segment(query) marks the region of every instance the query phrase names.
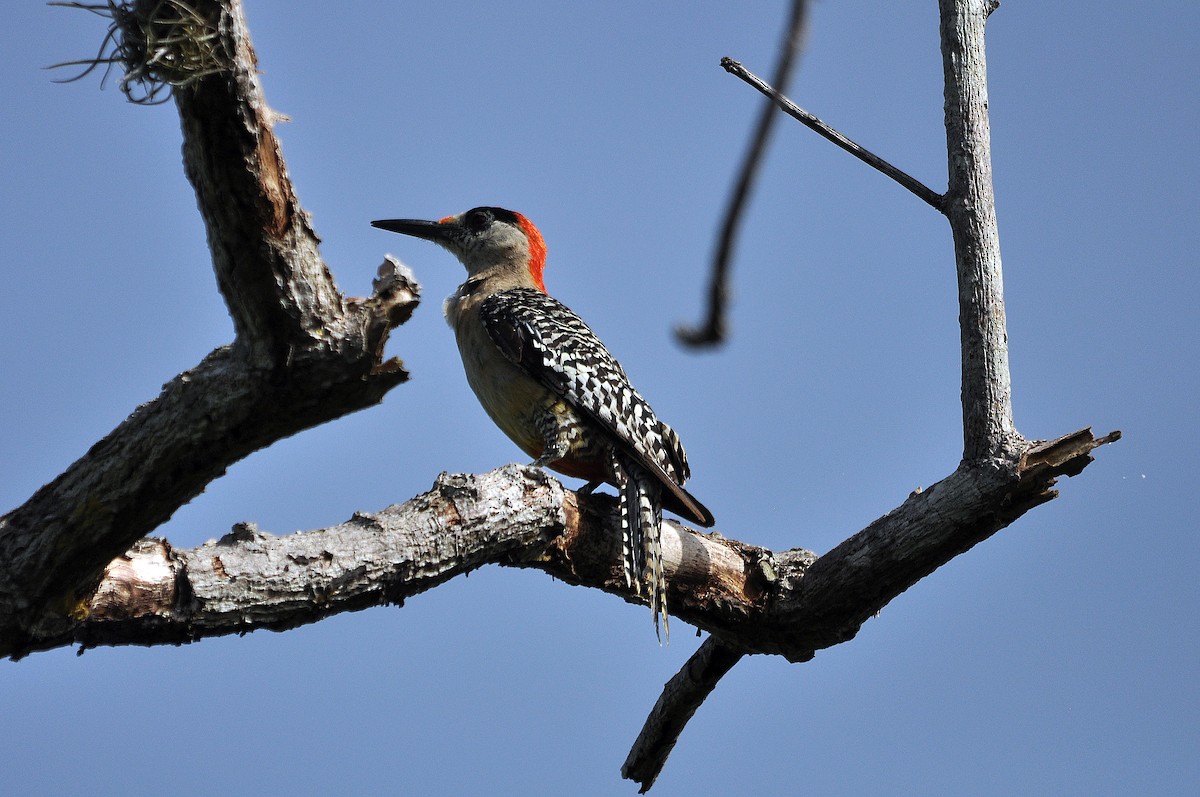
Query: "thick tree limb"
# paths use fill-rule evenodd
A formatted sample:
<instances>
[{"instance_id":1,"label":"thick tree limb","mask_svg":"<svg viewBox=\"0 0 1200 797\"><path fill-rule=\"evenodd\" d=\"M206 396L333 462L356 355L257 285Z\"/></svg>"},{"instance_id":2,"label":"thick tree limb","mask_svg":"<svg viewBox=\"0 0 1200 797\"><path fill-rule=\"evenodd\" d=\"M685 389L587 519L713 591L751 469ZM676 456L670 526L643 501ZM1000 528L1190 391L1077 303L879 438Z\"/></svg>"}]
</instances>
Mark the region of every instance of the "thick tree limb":
<instances>
[{"instance_id":1,"label":"thick tree limb","mask_svg":"<svg viewBox=\"0 0 1200 797\"><path fill-rule=\"evenodd\" d=\"M1030 509L1058 496L1053 487L1058 476L1075 476L1092 461L1091 450L1120 438L1119 431L1096 439L1087 428L1052 441L1028 444L1012 467L963 463L953 474L923 491L913 493L906 501L821 557L792 569L790 551L772 558L778 568L761 611L750 611L736 627L723 626L716 618L686 617L714 634L666 686L634 744L622 770L623 776L638 781L646 791L657 777L684 726L721 677L747 652L777 653L796 663L811 660L815 651L848 641L885 605L939 567L1006 526Z\"/></svg>"},{"instance_id":2,"label":"thick tree limb","mask_svg":"<svg viewBox=\"0 0 1200 797\"><path fill-rule=\"evenodd\" d=\"M196 188L220 285L239 337L168 383L157 398L143 406L25 504L0 517L0 655L14 655L72 626L70 616L86 613L85 603L106 563L162 523L233 463L254 451L301 430L375 404L407 375L398 360L383 361L383 348L390 330L407 319L417 304L418 286L396 261L385 263L370 299L344 299L317 253L317 240L295 198L271 126L272 121L256 77L256 61L239 4L199 0L183 12L183 3L138 3L109 7L122 36L155 35L180 47L200 41L204 63L184 74L163 64L181 64L192 50L175 58L133 43L123 49L156 59L147 74L180 78L173 87L183 127L185 168ZM184 22L194 34L169 32ZM166 13L166 19L146 20L146 13Z\"/></svg>"},{"instance_id":3,"label":"thick tree limb","mask_svg":"<svg viewBox=\"0 0 1200 797\"><path fill-rule=\"evenodd\" d=\"M538 469L509 466L479 477L442 475L431 492L375 514L359 513L341 526L276 538L243 524L221 539L190 551L176 551L163 541L143 541L107 566L103 580L72 625L26 644L26 651L79 643L83 646L178 643L263 628L283 630L343 611L396 603L487 563L538 568L567 582L602 589L632 602L639 600L624 586L615 503L609 496L595 494L584 502ZM1077 475L1091 460L1090 451L1121 436L1116 432L1098 439L1085 429L1051 442L1028 445L1014 469L964 464L952 475L909 499L821 558L801 549L778 553L667 523L662 533L671 604L678 617L714 633L666 686L622 768L623 775L650 789L686 723L721 678L747 651L779 653L796 662L811 659L816 650L854 638L862 624L925 575L1057 494L1052 488L1058 475Z\"/></svg>"},{"instance_id":4,"label":"thick tree limb","mask_svg":"<svg viewBox=\"0 0 1200 797\"><path fill-rule=\"evenodd\" d=\"M582 499L539 471L512 466L479 477L442 476L429 494L329 529L273 538L244 523L218 541L184 552L159 541L136 542L240 457L296 431L371 404L407 376L398 362L381 359L387 333L411 314L418 289L398 263L386 263L371 299L347 299L339 293L317 252L315 236L292 190L255 75L254 55L237 2L171 0L110 7L128 11L168 9L200 27L205 48L215 55L172 83L184 133L185 167L196 189L220 285L237 329L237 340L184 373L27 503L0 518L0 655L14 656L57 646L178 643L261 628L283 629L372 605L394 604L486 563L539 568L560 579L636 601L623 584L614 501L603 494ZM1055 479L1080 473L1095 448L1120 437L1080 431L1046 443L1027 443L1013 429L998 243L991 190L982 23L993 2L941 0L950 186L943 205L954 233L963 345L964 460L950 476L907 500L820 558L802 549L777 552L667 524L662 534L672 613L712 634L665 691L622 770L649 789L686 722L720 678L746 653L771 653L806 662L819 650L853 638L867 618L933 570L1054 496ZM143 72L152 88L170 57Z\"/></svg>"},{"instance_id":5,"label":"thick tree limb","mask_svg":"<svg viewBox=\"0 0 1200 797\"><path fill-rule=\"evenodd\" d=\"M27 649L44 649L75 643L94 645L179 643L263 628L281 630L368 606L398 604L453 577L489 563L540 569L568 583L599 589L634 603L642 601L624 584L615 500L603 493L581 498L538 469L512 465L480 476L442 475L429 493L376 513L359 513L340 526L278 537L258 532L251 524L240 524L232 533L192 550L176 550L163 541L144 541L107 565L104 578L69 625L54 629L29 642ZM801 549L775 552L667 522L663 531L664 557L674 615L712 633L730 650L780 654L795 662L811 659L815 651L852 639L864 622L922 577L1055 494L1051 488L1059 475L1075 475L1091 460L1090 451L1120 435L1096 438L1084 430L1051 442L1029 446L1016 469L986 469L967 466L910 499L822 557ZM713 664L705 664L686 678L695 681L697 672L715 672Z\"/></svg>"},{"instance_id":6,"label":"thick tree limb","mask_svg":"<svg viewBox=\"0 0 1200 797\"><path fill-rule=\"evenodd\" d=\"M346 324L344 302L318 252L318 239L296 197L272 126L276 117L265 102L255 69L257 61L239 4L224 5L210 1L194 3L197 13L208 19L212 27L226 31L222 41L237 68L204 82L202 90L176 89L174 93L181 121L185 170L196 191L200 211L205 223L219 287L229 309L239 338L271 349L274 360L284 359L289 347L310 345L331 329L341 331Z\"/></svg>"},{"instance_id":7,"label":"thick tree limb","mask_svg":"<svg viewBox=\"0 0 1200 797\"><path fill-rule=\"evenodd\" d=\"M278 537L260 532L250 524L239 524L230 534L191 550L178 550L161 540L144 540L108 565L104 579L89 601L87 614L62 636L44 640L42 646L182 643L265 628L282 631L332 615L373 606L395 604L487 563L511 563L539 554L564 531L566 494L560 484L539 470L511 466L480 477L440 476L432 491L376 513L359 513L336 527Z\"/></svg>"},{"instance_id":8,"label":"thick tree limb","mask_svg":"<svg viewBox=\"0 0 1200 797\"><path fill-rule=\"evenodd\" d=\"M144 540L106 566L105 575L71 624L30 642L29 649L46 649L69 644L98 645L180 643L263 628L282 630L368 606L398 604L453 577L489 563L539 568L568 583L593 587L635 602L641 600L624 583L615 499L595 494L584 501L539 469L513 465L479 476L441 475L431 491L377 513L356 513L352 519L336 527L278 537L259 532L250 524L239 524L230 534L192 550L176 550L164 541ZM713 627L735 625L738 617L761 610L768 596L770 552L685 528L671 521L664 526L664 556L679 616L710 619ZM787 554L801 567L815 555L797 550Z\"/></svg>"}]
</instances>

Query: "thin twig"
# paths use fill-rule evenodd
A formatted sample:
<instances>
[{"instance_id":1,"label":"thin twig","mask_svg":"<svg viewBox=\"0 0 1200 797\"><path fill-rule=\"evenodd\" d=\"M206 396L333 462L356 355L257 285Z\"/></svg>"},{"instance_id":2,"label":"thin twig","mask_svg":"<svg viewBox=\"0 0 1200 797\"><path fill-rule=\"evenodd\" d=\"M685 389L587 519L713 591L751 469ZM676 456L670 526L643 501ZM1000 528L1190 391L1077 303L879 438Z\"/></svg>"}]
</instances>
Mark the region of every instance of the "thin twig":
<instances>
[{"instance_id":1,"label":"thin twig","mask_svg":"<svg viewBox=\"0 0 1200 797\"><path fill-rule=\"evenodd\" d=\"M658 777L686 724L722 678L744 656L744 652L730 647L711 636L706 639L678 673L665 684L661 695L649 715L622 768L622 776L641 785L639 793L646 793Z\"/></svg>"},{"instance_id":2,"label":"thin twig","mask_svg":"<svg viewBox=\"0 0 1200 797\"><path fill-rule=\"evenodd\" d=\"M682 343L691 347L713 346L724 342L727 332L727 314L730 264L738 230L777 115L769 102L763 106L756 127L727 207L718 242L708 293L708 310L703 324L697 327L677 326L676 337ZM807 0L794 0L775 72L775 84L784 92L794 72L793 65L800 53L807 29Z\"/></svg>"},{"instance_id":3,"label":"thin twig","mask_svg":"<svg viewBox=\"0 0 1200 797\"><path fill-rule=\"evenodd\" d=\"M797 106L780 92L746 69L741 63L727 57L721 60L722 67L773 100L783 111L825 138L902 185L939 212L943 212L944 196L934 191L913 177L862 147L805 110Z\"/></svg>"}]
</instances>

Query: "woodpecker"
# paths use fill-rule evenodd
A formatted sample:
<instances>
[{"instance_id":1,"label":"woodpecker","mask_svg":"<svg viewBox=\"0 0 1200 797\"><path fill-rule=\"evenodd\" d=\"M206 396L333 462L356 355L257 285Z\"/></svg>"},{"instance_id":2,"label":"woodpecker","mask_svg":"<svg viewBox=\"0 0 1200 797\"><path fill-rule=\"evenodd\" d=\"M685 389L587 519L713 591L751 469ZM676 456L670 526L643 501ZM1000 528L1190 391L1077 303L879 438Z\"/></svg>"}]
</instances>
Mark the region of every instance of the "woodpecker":
<instances>
[{"instance_id":1,"label":"woodpecker","mask_svg":"<svg viewBox=\"0 0 1200 797\"><path fill-rule=\"evenodd\" d=\"M446 321L454 330L468 381L490 418L538 465L587 481L585 493L604 482L617 488L622 531L623 569L626 585L648 598L658 634L659 616L668 635L666 593L660 536L663 507L707 528L714 524L713 514L681 486L691 476L685 453L675 430L661 421L630 383L627 374L594 333L575 313L546 292L543 277L547 248L537 228L522 214L496 207L480 207L436 221L401 219L372 221L374 227L435 242L456 256L467 269L468 278L444 303Z\"/></svg>"}]
</instances>

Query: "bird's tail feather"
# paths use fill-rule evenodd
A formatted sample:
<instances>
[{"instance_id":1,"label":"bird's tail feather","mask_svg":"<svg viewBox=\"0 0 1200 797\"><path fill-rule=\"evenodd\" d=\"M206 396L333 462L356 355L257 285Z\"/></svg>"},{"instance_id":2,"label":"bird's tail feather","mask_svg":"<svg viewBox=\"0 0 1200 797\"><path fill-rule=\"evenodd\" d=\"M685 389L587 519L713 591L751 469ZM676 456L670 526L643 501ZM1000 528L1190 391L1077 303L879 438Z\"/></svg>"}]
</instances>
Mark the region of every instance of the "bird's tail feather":
<instances>
[{"instance_id":1,"label":"bird's tail feather","mask_svg":"<svg viewBox=\"0 0 1200 797\"><path fill-rule=\"evenodd\" d=\"M667 606L666 581L664 572L661 539L661 527L662 519L661 502L657 485L647 480L634 480L639 482L638 525L641 531L641 549L646 583L657 636L659 632L659 618L661 613L663 632L660 641L665 639L669 644L669 628Z\"/></svg>"},{"instance_id":2,"label":"bird's tail feather","mask_svg":"<svg viewBox=\"0 0 1200 797\"><path fill-rule=\"evenodd\" d=\"M643 472L637 465L614 456L613 470L618 489L618 504L622 535L622 558L626 584L639 595L646 594L653 614L656 636L669 642L669 631L665 579L661 542L662 505L660 489L656 481ZM658 633L660 615L662 619L662 634Z\"/></svg>"},{"instance_id":3,"label":"bird's tail feather","mask_svg":"<svg viewBox=\"0 0 1200 797\"><path fill-rule=\"evenodd\" d=\"M618 509L621 531L623 572L626 586L633 589L640 596L642 583L640 576L639 558L640 546L635 544L636 534L635 516L632 507L637 506L637 495L636 486L628 474L620 458L614 455L611 464L613 480L618 490Z\"/></svg>"}]
</instances>

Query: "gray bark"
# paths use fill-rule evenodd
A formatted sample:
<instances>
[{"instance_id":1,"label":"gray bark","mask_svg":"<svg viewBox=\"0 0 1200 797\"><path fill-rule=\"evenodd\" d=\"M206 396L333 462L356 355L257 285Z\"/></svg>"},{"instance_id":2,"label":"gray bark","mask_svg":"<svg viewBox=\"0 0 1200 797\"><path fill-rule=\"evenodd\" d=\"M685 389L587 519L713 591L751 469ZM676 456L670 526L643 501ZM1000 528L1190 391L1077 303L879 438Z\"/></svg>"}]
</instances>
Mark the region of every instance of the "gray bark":
<instances>
[{"instance_id":1,"label":"gray bark","mask_svg":"<svg viewBox=\"0 0 1200 797\"><path fill-rule=\"evenodd\" d=\"M643 793L652 786L683 727L718 679L746 652L762 652L769 639L779 646L768 650L798 662L810 658L815 650L852 639L860 625L900 592L1037 505L1055 497L1054 480L1057 475L1075 475L1091 461L1090 450L1121 437L1118 431L1096 440L1087 429L1048 443L1030 443L1016 431L1013 416L999 239L992 178L984 25L998 4L995 0L939 0L941 48L944 68L948 187L941 195L860 146L788 100L732 59L723 59L724 67L772 98L785 112L905 187L947 217L952 231L958 288L962 373L963 459L954 473L857 533L808 566L795 589L770 605L759 633L748 633L760 618L752 617L735 629L719 629L667 686L634 744L621 772L641 784Z\"/></svg>"},{"instance_id":2,"label":"gray bark","mask_svg":"<svg viewBox=\"0 0 1200 797\"><path fill-rule=\"evenodd\" d=\"M393 604L487 563L538 568L570 584L588 586L637 602L623 584L615 503L606 495L577 496L540 471L512 466L481 476L442 476L430 492L377 513L360 513L337 527L274 538L244 523L220 539L186 552L144 537L240 458L287 435L373 404L407 377L400 363L381 355L389 330L408 318L417 301L417 285L399 264L386 262L371 298L353 299L342 296L317 252L317 240L291 186L256 75L255 57L237 0L196 0L196 17L207 24L220 67L206 67L174 87L184 138L185 167L206 225L220 288L234 320L237 338L179 376L49 485L0 519L0 655L15 657L55 646L176 643L264 628L280 630L369 606ZM863 623L907 587L1056 494L1055 479L1079 473L1091 460L1090 452L1120 434L1096 438L1086 429L1043 444L1023 440L1013 425L998 241L988 139L983 24L993 5L979 0L941 0L949 183L947 194L925 197L951 221L959 286L965 455L956 470L820 557L806 550L773 551L667 523L663 540L671 613L713 635L662 696L627 763L625 773L649 789L683 724L724 673L745 653L777 654L797 662L854 637Z\"/></svg>"},{"instance_id":3,"label":"gray bark","mask_svg":"<svg viewBox=\"0 0 1200 797\"><path fill-rule=\"evenodd\" d=\"M939 0L945 89L945 122L949 175L943 210L949 221L953 237L959 297L962 362L962 396L965 460L978 460L1000 457L1012 460L1021 440L1014 427L998 227L993 188L984 30L986 19L998 4L991 0Z\"/></svg>"},{"instance_id":4,"label":"gray bark","mask_svg":"<svg viewBox=\"0 0 1200 797\"><path fill-rule=\"evenodd\" d=\"M405 599L486 564L540 569L566 583L599 589L633 603L643 600L624 584L615 499L605 494L578 496L539 469L513 465L479 476L442 474L430 492L375 513L358 513L338 526L283 536L266 535L251 524L240 524L220 539L190 550L173 549L165 540L142 541L106 566L103 579L74 617L37 637L26 649L45 649L76 643L86 646L173 643L262 629L282 630L365 607L402 604ZM922 577L1054 495L1056 477L1078 473L1091 460L1090 451L1109 441L1084 430L1054 441L1030 446L1011 470L964 465L944 480L923 490L822 557L801 548L775 552L668 521L663 528L664 563L673 615L711 633L732 651L780 654L792 661L807 661L818 650L852 639L864 622Z\"/></svg>"},{"instance_id":5,"label":"gray bark","mask_svg":"<svg viewBox=\"0 0 1200 797\"><path fill-rule=\"evenodd\" d=\"M197 18L206 20L224 69L175 89L184 137L185 170L196 189L220 286L239 336L166 384L159 396L141 407L62 474L0 520L0 655L18 655L69 629L73 617L82 616L106 563L156 528L238 459L296 432L378 403L387 391L408 378L399 360L382 360L388 331L410 317L420 291L408 272L395 262L384 263L372 297L355 300L341 296L317 251L317 240L291 188L256 74L256 61L239 3L226 8L212 1L196 3ZM159 11L172 11L170 4L145 4Z\"/></svg>"}]
</instances>

